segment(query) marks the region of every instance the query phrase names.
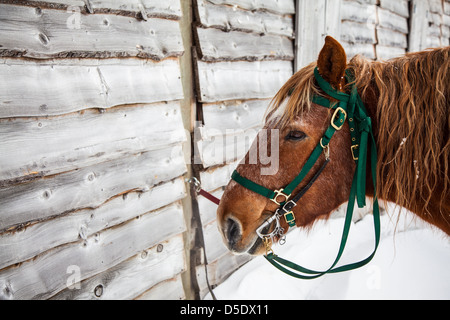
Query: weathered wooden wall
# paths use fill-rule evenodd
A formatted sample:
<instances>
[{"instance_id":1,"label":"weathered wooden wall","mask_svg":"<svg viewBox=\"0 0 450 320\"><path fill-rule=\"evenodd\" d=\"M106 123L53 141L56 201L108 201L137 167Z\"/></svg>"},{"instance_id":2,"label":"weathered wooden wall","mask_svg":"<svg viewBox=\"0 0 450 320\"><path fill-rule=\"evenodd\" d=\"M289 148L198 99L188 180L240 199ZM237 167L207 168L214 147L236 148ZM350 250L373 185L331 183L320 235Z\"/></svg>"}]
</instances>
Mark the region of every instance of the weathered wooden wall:
<instances>
[{"instance_id":1,"label":"weathered wooden wall","mask_svg":"<svg viewBox=\"0 0 450 320\"><path fill-rule=\"evenodd\" d=\"M450 0L401 0L397 1L383 0L341 0L341 41L349 57L358 53L372 59L384 60L410 52L418 51L433 47L448 46L450 35Z\"/></svg>"},{"instance_id":2,"label":"weathered wooden wall","mask_svg":"<svg viewBox=\"0 0 450 320\"><path fill-rule=\"evenodd\" d=\"M416 51L431 47L446 46L450 45L450 0L433 0L425 1L411 0L411 10L412 12L410 21L411 29L409 36L409 51Z\"/></svg>"},{"instance_id":3,"label":"weathered wooden wall","mask_svg":"<svg viewBox=\"0 0 450 320\"><path fill-rule=\"evenodd\" d=\"M222 192L239 160L244 156L263 121L263 117L270 100L282 85L293 73L294 45L294 17L295 9L294 0L273 0L255 1L233 0L195 0L194 5L194 42L196 85L199 120L203 123L196 128L193 141L197 156L196 173L205 189L220 197ZM251 258L245 255L236 256L231 254L225 246L217 229L216 214L217 207L201 196L197 201L202 224L205 241L209 280L212 285L220 283L239 266ZM198 258L197 280L201 298L206 292L204 261ZM197 252L198 257L202 257L201 252Z\"/></svg>"},{"instance_id":4,"label":"weathered wooden wall","mask_svg":"<svg viewBox=\"0 0 450 320\"><path fill-rule=\"evenodd\" d=\"M408 52L421 50L432 47L449 46L450 22L450 2L446 0L400 0L396 1L384 0L320 0L313 3L306 0L298 0L296 23L297 26L296 55L297 69L315 60L326 35L330 35L340 40L349 58L357 54L361 54L370 59L383 60L399 56Z\"/></svg>"},{"instance_id":5,"label":"weathered wooden wall","mask_svg":"<svg viewBox=\"0 0 450 320\"><path fill-rule=\"evenodd\" d=\"M370 0L366 1L350 0L343 0L341 8L341 19L342 23L341 40L343 45L346 50L349 57L357 54L361 54L371 59L386 59L404 54L407 47L408 21L409 13L408 0L396 1L382 1Z\"/></svg>"},{"instance_id":6,"label":"weathered wooden wall","mask_svg":"<svg viewBox=\"0 0 450 320\"><path fill-rule=\"evenodd\" d=\"M86 1L41 0L37 1L0 1L0 229L0 299L111 299L182 298L186 297L180 275L187 267L183 233L187 229L180 200L187 194L183 177L186 169L182 147L186 140L179 102L183 95L180 74L179 56L184 53L179 24L181 13L179 0L162 1L118 1L96 0Z\"/></svg>"},{"instance_id":7,"label":"weathered wooden wall","mask_svg":"<svg viewBox=\"0 0 450 320\"><path fill-rule=\"evenodd\" d=\"M192 199L193 215L184 178L196 175L205 189L220 197L233 171L263 124L264 113L272 97L297 68L316 59L326 34L330 34L340 40L350 57L358 53L372 59L385 59L411 51L450 44L450 0L142 0L0 0L0 203L0 299L175 299L192 298L191 282L197 297L204 297L207 291L203 245L199 240L200 230L205 240L208 279L214 287L252 257L229 253L217 229L216 206L203 197ZM185 161L193 144L193 171ZM192 131L195 117L198 121L190 140L186 131Z\"/></svg>"}]
</instances>

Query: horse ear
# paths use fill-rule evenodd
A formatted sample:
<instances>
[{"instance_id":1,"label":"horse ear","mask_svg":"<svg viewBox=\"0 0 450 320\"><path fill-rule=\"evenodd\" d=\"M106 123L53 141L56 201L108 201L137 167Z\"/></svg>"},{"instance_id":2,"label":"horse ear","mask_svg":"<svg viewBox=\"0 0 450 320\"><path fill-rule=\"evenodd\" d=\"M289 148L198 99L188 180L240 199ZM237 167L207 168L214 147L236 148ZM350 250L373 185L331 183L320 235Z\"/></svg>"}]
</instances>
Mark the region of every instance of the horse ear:
<instances>
[{"instance_id":1,"label":"horse ear","mask_svg":"<svg viewBox=\"0 0 450 320\"><path fill-rule=\"evenodd\" d=\"M325 39L325 43L319 54L317 65L319 70L320 75L333 86L338 89L342 83L342 78L344 75L346 67L346 55L344 50L340 43L333 38L328 35Z\"/></svg>"}]
</instances>

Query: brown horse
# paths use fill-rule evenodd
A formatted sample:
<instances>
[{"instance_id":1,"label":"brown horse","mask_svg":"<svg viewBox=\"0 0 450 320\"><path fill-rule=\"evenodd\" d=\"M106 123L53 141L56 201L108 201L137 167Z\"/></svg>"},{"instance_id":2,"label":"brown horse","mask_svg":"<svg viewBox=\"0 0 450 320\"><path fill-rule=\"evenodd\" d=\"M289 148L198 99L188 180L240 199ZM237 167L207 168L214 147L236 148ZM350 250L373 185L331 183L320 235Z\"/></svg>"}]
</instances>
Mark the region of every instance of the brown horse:
<instances>
[{"instance_id":1,"label":"brown horse","mask_svg":"<svg viewBox=\"0 0 450 320\"><path fill-rule=\"evenodd\" d=\"M407 54L402 57L383 62L369 61L357 55L347 63L345 52L341 45L331 37L327 37L317 62L309 65L295 73L276 94L267 113L265 129L279 129L279 170L271 175L261 175L261 169L266 164L250 164L248 153L236 170L241 176L269 189L276 190L288 185L300 171L314 148L319 142L331 119L333 110L316 105L311 99L313 95L327 96L315 82L314 71L317 65L320 75L337 90L347 92L350 88L344 77L346 68L353 71L358 92L372 121L373 131L378 155L376 167L377 183L376 192L378 199L393 202L411 211L424 220L450 234L450 143L449 138L450 124L449 89L450 47ZM346 121L341 131L336 131L329 144L329 154L330 162L293 210L296 227L310 227L316 219L328 218L332 211L348 200L355 166L352 156L350 127ZM241 253L260 254L264 252L263 243L256 233L256 229L279 208L277 204L231 180L227 186L217 211L219 226L226 244L232 252ZM301 189L319 168L322 161L317 161L294 193ZM366 195L370 197L375 193L369 173L366 183ZM270 140L271 135L267 135L267 145L275 142ZM288 224L282 220L282 226L286 231Z\"/></svg>"}]
</instances>

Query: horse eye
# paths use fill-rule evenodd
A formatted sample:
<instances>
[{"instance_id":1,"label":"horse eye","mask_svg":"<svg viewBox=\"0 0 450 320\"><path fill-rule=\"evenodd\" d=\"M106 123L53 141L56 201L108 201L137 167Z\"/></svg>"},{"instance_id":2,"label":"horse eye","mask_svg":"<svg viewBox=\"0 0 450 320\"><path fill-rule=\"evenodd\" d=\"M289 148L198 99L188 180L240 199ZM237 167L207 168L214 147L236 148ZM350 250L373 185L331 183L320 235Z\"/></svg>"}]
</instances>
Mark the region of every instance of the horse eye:
<instances>
[{"instance_id":1,"label":"horse eye","mask_svg":"<svg viewBox=\"0 0 450 320\"><path fill-rule=\"evenodd\" d=\"M306 134L304 132L300 131L290 131L286 137L285 138L286 140L299 141L303 140L306 136Z\"/></svg>"}]
</instances>

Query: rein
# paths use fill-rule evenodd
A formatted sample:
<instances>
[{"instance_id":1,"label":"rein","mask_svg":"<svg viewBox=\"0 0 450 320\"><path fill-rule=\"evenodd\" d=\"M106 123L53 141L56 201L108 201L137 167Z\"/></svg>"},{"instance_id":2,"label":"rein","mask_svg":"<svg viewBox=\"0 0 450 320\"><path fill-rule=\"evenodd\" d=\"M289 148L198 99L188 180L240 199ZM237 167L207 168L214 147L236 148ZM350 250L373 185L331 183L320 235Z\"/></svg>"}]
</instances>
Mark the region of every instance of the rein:
<instances>
[{"instance_id":1,"label":"rein","mask_svg":"<svg viewBox=\"0 0 450 320\"><path fill-rule=\"evenodd\" d=\"M328 273L337 273L358 268L368 263L374 256L380 240L380 218L378 202L376 195L376 170L377 154L375 140L373 134L371 120L354 84L351 85L350 95L334 89L327 81L323 79L316 66L314 71L315 79L322 90L328 95L338 101L337 103L321 96L314 96L312 102L327 108L335 110L329 126L316 146L298 175L284 188L277 190L271 190L252 181L242 176L235 170L231 178L246 188L271 200L279 206L275 213L262 224L256 232L266 246L266 253L265 258L278 269L294 277L304 279L314 279ZM329 143L334 133L342 129L346 119L348 119L352 143L351 150L353 159L356 163L356 168L351 187L341 241L338 253L332 265L327 270L321 271L311 270L279 257L273 251L271 247L275 237L279 237L280 241L284 242L284 230L281 226L280 221L282 216L289 226L295 226L295 218L292 210L300 199L317 179L330 160L329 155ZM375 247L371 255L360 261L335 268L344 251L348 236L352 219L355 200L360 208L365 207L366 171L368 152L370 148L370 166L374 190L373 211L375 238ZM320 168L302 190L291 198L292 192L303 180L318 160L323 151L326 159ZM347 83L352 83L354 78L350 71L346 69L346 77ZM274 220L276 224L271 233L264 234L263 230L270 227Z\"/></svg>"}]
</instances>

